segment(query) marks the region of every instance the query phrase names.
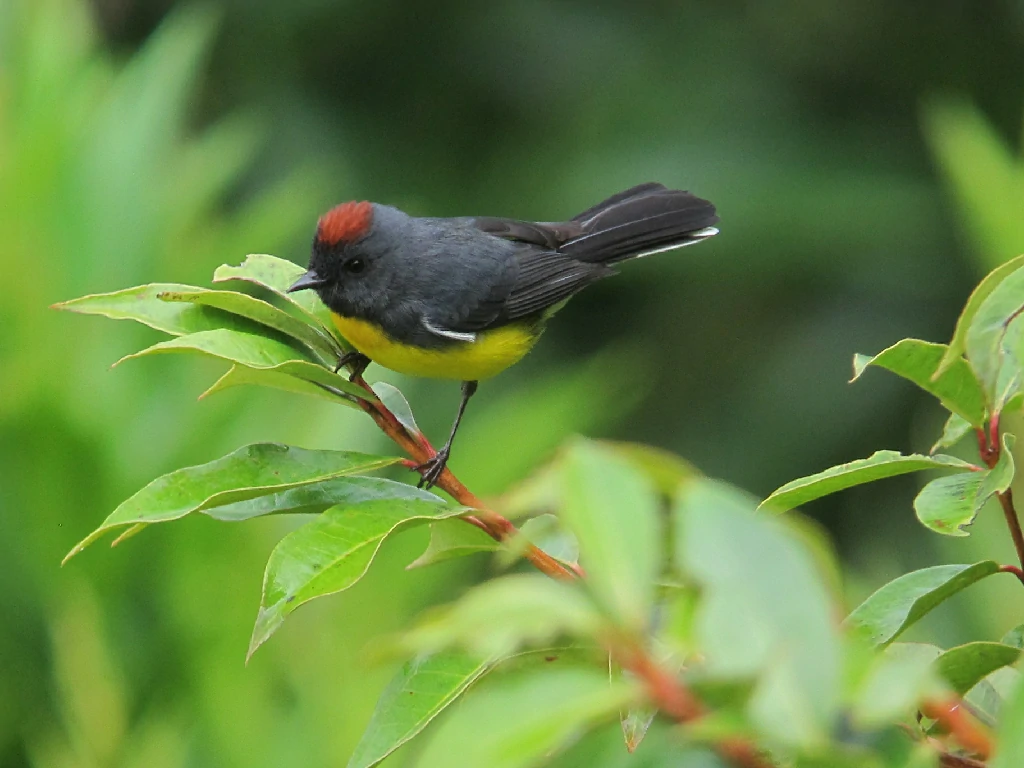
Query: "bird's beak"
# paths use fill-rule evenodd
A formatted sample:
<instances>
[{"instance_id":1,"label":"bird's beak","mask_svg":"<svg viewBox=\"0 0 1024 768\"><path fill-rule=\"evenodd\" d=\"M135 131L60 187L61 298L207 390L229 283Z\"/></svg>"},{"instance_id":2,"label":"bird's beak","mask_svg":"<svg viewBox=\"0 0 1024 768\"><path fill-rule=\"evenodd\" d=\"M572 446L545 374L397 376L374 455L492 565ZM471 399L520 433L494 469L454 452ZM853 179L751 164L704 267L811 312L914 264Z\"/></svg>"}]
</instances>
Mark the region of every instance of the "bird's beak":
<instances>
[{"instance_id":1,"label":"bird's beak","mask_svg":"<svg viewBox=\"0 0 1024 768\"><path fill-rule=\"evenodd\" d=\"M288 293L317 288L325 284L326 280L317 275L313 270L308 270L291 285L287 290Z\"/></svg>"}]
</instances>

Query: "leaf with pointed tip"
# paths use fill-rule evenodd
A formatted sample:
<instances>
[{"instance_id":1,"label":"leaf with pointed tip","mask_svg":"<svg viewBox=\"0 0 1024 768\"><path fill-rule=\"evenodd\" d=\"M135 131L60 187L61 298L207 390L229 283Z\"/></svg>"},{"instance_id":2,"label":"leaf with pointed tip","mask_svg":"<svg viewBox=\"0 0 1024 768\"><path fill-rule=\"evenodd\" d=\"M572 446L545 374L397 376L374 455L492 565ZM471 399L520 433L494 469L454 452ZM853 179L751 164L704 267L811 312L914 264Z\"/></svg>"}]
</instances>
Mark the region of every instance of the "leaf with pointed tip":
<instances>
[{"instance_id":1,"label":"leaf with pointed tip","mask_svg":"<svg viewBox=\"0 0 1024 768\"><path fill-rule=\"evenodd\" d=\"M222 328L190 334L159 343L141 351L126 356L117 363L154 354L190 352L201 354L259 370L268 370L288 375L362 399L373 398L368 392L345 378L320 365L301 358L300 354L287 344L262 336ZM353 407L358 407L355 403L347 402Z\"/></svg>"},{"instance_id":2,"label":"leaf with pointed tip","mask_svg":"<svg viewBox=\"0 0 1024 768\"><path fill-rule=\"evenodd\" d=\"M411 407L402 392L396 387L386 382L377 382L371 386L380 400L395 416L398 421L414 436L422 434L416 422Z\"/></svg>"},{"instance_id":3,"label":"leaf with pointed tip","mask_svg":"<svg viewBox=\"0 0 1024 768\"><path fill-rule=\"evenodd\" d=\"M412 569L482 552L491 552L500 549L501 545L487 534L475 526L459 520L445 520L431 524L429 542L424 552L405 568Z\"/></svg>"},{"instance_id":4,"label":"leaf with pointed tip","mask_svg":"<svg viewBox=\"0 0 1024 768\"><path fill-rule=\"evenodd\" d=\"M759 509L777 513L784 512L829 494L858 485L911 472L932 469L944 469L967 470L974 469L973 465L955 457L941 454L930 456L918 454L903 455L895 451L886 450L874 453L870 457L835 466L818 473L791 481L773 492L759 505Z\"/></svg>"},{"instance_id":5,"label":"leaf with pointed tip","mask_svg":"<svg viewBox=\"0 0 1024 768\"><path fill-rule=\"evenodd\" d=\"M883 586L870 596L847 616L846 624L860 632L876 646L886 646L908 628L948 598L984 578L1000 572L999 563L989 560L971 564L946 565L927 568L905 574Z\"/></svg>"},{"instance_id":6,"label":"leaf with pointed tip","mask_svg":"<svg viewBox=\"0 0 1024 768\"><path fill-rule=\"evenodd\" d=\"M1012 455L1014 436L1008 433L1003 436L1003 446L998 463L991 469L942 477L928 483L916 497L913 505L918 518L929 529L946 535L957 536L969 536L964 528L972 523L983 506L994 494L1004 492L1010 485L1014 475L1014 465Z\"/></svg>"},{"instance_id":7,"label":"leaf with pointed tip","mask_svg":"<svg viewBox=\"0 0 1024 768\"><path fill-rule=\"evenodd\" d=\"M656 581L662 569L661 518L656 491L649 479L626 460L605 446L584 440L576 440L567 451L562 472L563 501L560 517L576 538L588 573L588 583L605 606L624 626L637 630L647 626L654 603Z\"/></svg>"},{"instance_id":8,"label":"leaf with pointed tip","mask_svg":"<svg viewBox=\"0 0 1024 768\"><path fill-rule=\"evenodd\" d=\"M935 665L938 672L949 684L959 696L963 696L982 680L996 670L1014 664L1020 658L1021 648L994 642L972 642L946 650L936 661Z\"/></svg>"},{"instance_id":9,"label":"leaf with pointed tip","mask_svg":"<svg viewBox=\"0 0 1024 768\"><path fill-rule=\"evenodd\" d=\"M200 400L217 393L239 386L254 385L293 393L306 395L326 400L332 403L339 403L352 406L352 401L348 396L289 374L270 369L261 369L235 364L206 390L198 396Z\"/></svg>"},{"instance_id":10,"label":"leaf with pointed tip","mask_svg":"<svg viewBox=\"0 0 1024 768\"><path fill-rule=\"evenodd\" d=\"M262 516L278 514L317 514L337 504L354 504L372 500L397 499L444 503L443 499L429 492L408 484L382 478L355 475L335 478L296 487L246 500L199 510L204 514L221 521L236 522ZM462 523L467 528L472 526Z\"/></svg>"},{"instance_id":11,"label":"leaf with pointed tip","mask_svg":"<svg viewBox=\"0 0 1024 768\"><path fill-rule=\"evenodd\" d=\"M450 768L454 765L494 768L528 768L536 765L572 741L594 724L612 719L619 710L637 700L640 694L637 687L622 682L610 687L607 677L592 669L567 668L545 670L513 677L474 693L466 706L460 708L445 721L416 764L417 768Z\"/></svg>"},{"instance_id":12,"label":"leaf with pointed tip","mask_svg":"<svg viewBox=\"0 0 1024 768\"><path fill-rule=\"evenodd\" d=\"M258 443L243 447L221 458L206 464L184 468L155 479L116 508L100 526L71 550L65 558L65 562L108 531L141 523L157 523L181 518L193 512L246 500L345 475L371 471L396 463L399 459L345 451L309 450L273 443Z\"/></svg>"},{"instance_id":13,"label":"leaf with pointed tip","mask_svg":"<svg viewBox=\"0 0 1024 768\"><path fill-rule=\"evenodd\" d=\"M443 519L466 513L466 509L418 499L389 499L337 505L326 510L315 519L282 539L272 552L265 572L261 604L250 643L247 658L274 633L295 609L313 599L348 589L364 575L385 538L400 527Z\"/></svg>"},{"instance_id":14,"label":"leaf with pointed tip","mask_svg":"<svg viewBox=\"0 0 1024 768\"><path fill-rule=\"evenodd\" d=\"M981 387L971 368L962 357L957 357L939 376L934 375L948 348L944 345L931 343L914 339L904 339L874 356L856 355L854 359L854 375L850 382L858 380L869 365L884 368L912 382L925 391L938 398L944 407L965 419L974 426L981 426L985 419L985 397Z\"/></svg>"},{"instance_id":15,"label":"leaf with pointed tip","mask_svg":"<svg viewBox=\"0 0 1024 768\"><path fill-rule=\"evenodd\" d=\"M335 363L342 353L334 339L315 326L303 321L279 308L254 296L234 291L206 289L165 291L158 294L159 299L164 302L193 304L215 308L248 319L301 342L323 359Z\"/></svg>"},{"instance_id":16,"label":"leaf with pointed tip","mask_svg":"<svg viewBox=\"0 0 1024 768\"><path fill-rule=\"evenodd\" d=\"M344 351L350 350L351 346L338 333L327 309L313 290L307 290L288 294L287 290L306 270L290 261L266 254L248 254L240 266L222 265L215 270L213 279L215 283L237 280L253 283L269 290L285 300L302 314L326 330Z\"/></svg>"},{"instance_id":17,"label":"leaf with pointed tip","mask_svg":"<svg viewBox=\"0 0 1024 768\"><path fill-rule=\"evenodd\" d=\"M971 423L955 413L951 413L944 425L942 434L929 451L933 455L939 450L943 448L951 448L971 432L972 428Z\"/></svg>"},{"instance_id":18,"label":"leaf with pointed tip","mask_svg":"<svg viewBox=\"0 0 1024 768\"><path fill-rule=\"evenodd\" d=\"M346 768L371 768L418 734L448 706L489 670L491 663L456 649L429 655L420 655L406 663L381 694L370 721Z\"/></svg>"},{"instance_id":19,"label":"leaf with pointed tip","mask_svg":"<svg viewBox=\"0 0 1024 768\"><path fill-rule=\"evenodd\" d=\"M99 315L118 320L126 319L138 322L165 333L176 336L224 328L253 333L260 331L258 324L215 308L196 305L168 303L157 298L161 293L198 291L203 289L188 285L168 283L154 283L103 294L94 294L53 305L54 308L84 314Z\"/></svg>"},{"instance_id":20,"label":"leaf with pointed tip","mask_svg":"<svg viewBox=\"0 0 1024 768\"><path fill-rule=\"evenodd\" d=\"M1018 268L1002 280L981 304L966 330L965 343L967 357L985 391L989 409L993 413L998 413L1009 399L1019 391L1022 377L1021 362L1011 349L1017 345L1013 340L1007 338L1012 326L1018 330L1024 323L1015 321L1024 309L1024 268ZM1012 336L1019 337L1016 331Z\"/></svg>"},{"instance_id":21,"label":"leaf with pointed tip","mask_svg":"<svg viewBox=\"0 0 1024 768\"><path fill-rule=\"evenodd\" d=\"M959 358L963 356L966 350L966 339L969 328L973 323L983 303L1004 280L1024 265L1024 254L1010 260L994 269L978 284L969 297L958 319L954 333L946 352L934 375L937 379Z\"/></svg>"}]
</instances>

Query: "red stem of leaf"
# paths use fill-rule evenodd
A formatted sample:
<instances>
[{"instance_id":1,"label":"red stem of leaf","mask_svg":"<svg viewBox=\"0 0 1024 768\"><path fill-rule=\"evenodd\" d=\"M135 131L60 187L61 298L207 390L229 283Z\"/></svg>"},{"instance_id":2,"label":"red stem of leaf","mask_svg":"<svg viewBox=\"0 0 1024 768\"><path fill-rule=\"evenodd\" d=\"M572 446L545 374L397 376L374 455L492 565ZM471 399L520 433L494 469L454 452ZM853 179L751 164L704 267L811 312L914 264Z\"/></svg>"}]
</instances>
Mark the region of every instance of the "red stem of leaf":
<instances>
[{"instance_id":1,"label":"red stem of leaf","mask_svg":"<svg viewBox=\"0 0 1024 768\"><path fill-rule=\"evenodd\" d=\"M1024 536L1019 517L1014 505L1012 490L1008 490L996 494L1003 511L1004 515L1020 564L1024 569ZM987 433L981 429L976 430L979 444L979 451L984 462L991 469L995 467L999 460L1001 451L1001 442L999 432L1000 419L998 414L994 414L990 420ZM1024 574L1012 569L1007 572L1014 572L1024 584ZM1004 566L1003 571L1012 567Z\"/></svg>"}]
</instances>

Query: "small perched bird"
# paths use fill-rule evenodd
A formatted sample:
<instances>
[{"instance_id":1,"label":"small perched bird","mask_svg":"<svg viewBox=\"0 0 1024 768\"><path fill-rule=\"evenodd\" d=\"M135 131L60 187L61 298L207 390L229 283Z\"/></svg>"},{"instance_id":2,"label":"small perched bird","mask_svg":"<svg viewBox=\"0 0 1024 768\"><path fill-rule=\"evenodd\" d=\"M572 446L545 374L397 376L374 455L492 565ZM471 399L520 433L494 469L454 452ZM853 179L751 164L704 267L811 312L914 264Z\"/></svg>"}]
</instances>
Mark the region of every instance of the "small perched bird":
<instances>
[{"instance_id":1,"label":"small perched bird","mask_svg":"<svg viewBox=\"0 0 1024 768\"><path fill-rule=\"evenodd\" d=\"M597 280L615 273L611 264L696 243L718 233L714 205L685 191L671 190L658 183L646 183L621 192L565 222L541 223L494 217L425 218L410 216L393 207L366 202L347 202L334 207L319 219L307 272L290 287L290 291L313 289L329 309L337 328L356 350L338 364L353 364L358 375L372 360L399 373L463 381L460 404L447 443L421 467L421 486L432 487L444 470L459 423L479 381L495 375L520 360L536 343L547 321L570 297Z\"/></svg>"}]
</instances>

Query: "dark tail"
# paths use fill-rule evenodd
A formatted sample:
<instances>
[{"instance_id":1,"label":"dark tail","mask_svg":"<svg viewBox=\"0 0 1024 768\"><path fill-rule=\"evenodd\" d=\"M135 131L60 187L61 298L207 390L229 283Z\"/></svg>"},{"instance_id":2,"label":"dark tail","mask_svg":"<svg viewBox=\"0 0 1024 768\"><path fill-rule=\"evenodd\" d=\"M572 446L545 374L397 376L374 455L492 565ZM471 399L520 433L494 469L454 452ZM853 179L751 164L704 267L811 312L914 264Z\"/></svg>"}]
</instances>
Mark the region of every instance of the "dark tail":
<instances>
[{"instance_id":1,"label":"dark tail","mask_svg":"<svg viewBox=\"0 0 1024 768\"><path fill-rule=\"evenodd\" d=\"M713 225L719 221L712 204L685 191L671 190L658 183L648 183L637 186L613 196L575 217L571 222L583 232L561 244L558 250L580 261L592 263L613 263L659 251L685 246L718 234Z\"/></svg>"}]
</instances>

